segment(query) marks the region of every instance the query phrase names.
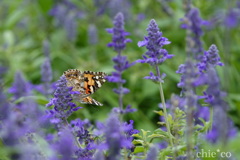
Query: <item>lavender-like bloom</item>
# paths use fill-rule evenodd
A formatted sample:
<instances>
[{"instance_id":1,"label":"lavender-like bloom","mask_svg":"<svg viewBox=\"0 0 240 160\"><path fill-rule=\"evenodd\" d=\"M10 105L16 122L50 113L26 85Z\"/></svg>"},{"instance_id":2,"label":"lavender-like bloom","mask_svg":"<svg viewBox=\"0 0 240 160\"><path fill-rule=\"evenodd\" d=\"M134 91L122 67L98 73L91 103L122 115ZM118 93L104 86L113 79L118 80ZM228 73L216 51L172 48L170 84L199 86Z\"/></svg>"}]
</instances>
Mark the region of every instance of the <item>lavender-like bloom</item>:
<instances>
[{"instance_id":1,"label":"lavender-like bloom","mask_svg":"<svg viewBox=\"0 0 240 160\"><path fill-rule=\"evenodd\" d=\"M214 45L211 45L208 51L205 51L203 56L201 56L201 60L197 65L200 73L201 72L205 71L211 66L213 66L214 67L218 65L221 66L225 65L221 62L220 61L220 57L218 53L219 52L216 46L217 45L212 44Z\"/></svg>"},{"instance_id":2,"label":"lavender-like bloom","mask_svg":"<svg viewBox=\"0 0 240 160\"><path fill-rule=\"evenodd\" d=\"M188 48L188 53L191 52L195 54L196 55L203 52L203 49L201 39L200 39L203 34L203 32L201 28L204 25L208 25L208 21L204 20L200 17L199 10L196 8L191 8L186 15L185 18L182 19L185 23L181 25L181 27L190 31L189 33L188 31L187 40Z\"/></svg>"},{"instance_id":3,"label":"lavender-like bloom","mask_svg":"<svg viewBox=\"0 0 240 160\"><path fill-rule=\"evenodd\" d=\"M131 42L131 40L129 39L124 38L130 34L124 30L124 17L122 13L121 12L119 13L115 16L113 23L114 23L114 28L106 29L108 33L112 34L113 35L112 40L112 42L108 43L108 47L113 47L115 51L120 52L124 49L125 49L126 43Z\"/></svg>"},{"instance_id":4,"label":"lavender-like bloom","mask_svg":"<svg viewBox=\"0 0 240 160\"><path fill-rule=\"evenodd\" d=\"M49 111L48 113L49 113L50 118L52 118L51 122L57 124L65 120L75 111L76 111L82 107L76 107L76 103L75 105L72 101L72 94L80 94L72 91L72 87L67 87L67 81L64 75L62 75L56 84L57 88L54 94L54 96L46 106L49 107L53 105L54 105L54 109Z\"/></svg>"},{"instance_id":5,"label":"lavender-like bloom","mask_svg":"<svg viewBox=\"0 0 240 160\"><path fill-rule=\"evenodd\" d=\"M205 102L206 102L212 105L213 106L221 106L225 108L226 107L226 103L223 101L223 97L224 97L227 95L221 91L220 88L220 84L219 79L215 70L212 66L211 68L209 68L206 74L208 76L206 76L207 78L206 83L208 86L207 90L204 93L205 98Z\"/></svg>"},{"instance_id":6,"label":"lavender-like bloom","mask_svg":"<svg viewBox=\"0 0 240 160\"><path fill-rule=\"evenodd\" d=\"M223 23L226 27L231 28L237 27L236 26L239 24L240 20L239 22L240 15L239 17L240 12L240 8L231 8L231 10L230 8L225 16Z\"/></svg>"},{"instance_id":7,"label":"lavender-like bloom","mask_svg":"<svg viewBox=\"0 0 240 160\"><path fill-rule=\"evenodd\" d=\"M56 154L62 157L59 159L66 160L73 160L73 157L75 149L76 149L74 143L74 138L71 132L68 128L64 128L60 133L59 131L59 138L56 144L53 145L54 150L58 153ZM57 160L60 158L56 156L56 157L51 158L55 160Z\"/></svg>"},{"instance_id":8,"label":"lavender-like bloom","mask_svg":"<svg viewBox=\"0 0 240 160\"><path fill-rule=\"evenodd\" d=\"M173 147L173 143L171 135L170 125L167 119L167 113L164 95L163 89L162 85L163 81L162 79L167 75L163 74L161 76L160 70L158 65L162 64L165 60L172 58L175 55L170 55L167 50L161 48L165 45L170 44L170 41L166 38L162 36L162 32L160 32L157 24L155 20L153 19L152 19L149 24L147 29L148 33L148 36L144 37L143 41L138 42L138 46L141 47L146 46L147 50L143 56L142 55L143 59L136 60L137 63L147 63L151 65L156 71L156 76L151 72L150 71L150 76L144 77L146 79L150 79L159 82L159 88L161 100L163 105L163 109L165 121L166 122L167 132L169 135L169 139L171 147Z\"/></svg>"},{"instance_id":9,"label":"lavender-like bloom","mask_svg":"<svg viewBox=\"0 0 240 160\"><path fill-rule=\"evenodd\" d=\"M9 88L9 92L13 94L14 100L18 100L16 99L29 95L30 91L29 85L28 84L25 80L21 72L17 72L15 75L14 81L11 88Z\"/></svg>"},{"instance_id":10,"label":"lavender-like bloom","mask_svg":"<svg viewBox=\"0 0 240 160\"><path fill-rule=\"evenodd\" d=\"M113 23L114 23L114 27L110 29L107 29L107 31L113 35L112 40L113 41L108 44L108 47L113 47L114 49L118 54L118 55L113 58L113 62L115 63L114 68L117 71L112 72L112 75L106 77L109 82L117 83L118 84L118 88L113 90L116 94L119 94L119 106L120 110L123 110L123 95L129 93L129 91L128 89L123 87L123 83L127 82L125 81L127 80L122 79L122 72L124 71L133 65L135 64L133 63L129 63L126 56L123 56L121 53L124 48L125 50L126 44L132 40L124 38L130 34L124 30L124 18L122 13L118 13L115 17Z\"/></svg>"},{"instance_id":11,"label":"lavender-like bloom","mask_svg":"<svg viewBox=\"0 0 240 160\"><path fill-rule=\"evenodd\" d=\"M148 36L145 37L143 41L138 42L138 46L140 47L147 46L145 47L149 50L143 56L142 55L143 59L140 59L135 62L142 63L147 63L155 67L157 66L155 65L161 64L166 60L171 58L175 55L172 55L168 54L167 50L161 48L165 45L170 44L170 40L169 42L168 39L162 36L162 32L160 32L157 24L155 20L153 19L152 19L147 29L148 33Z\"/></svg>"},{"instance_id":12,"label":"lavender-like bloom","mask_svg":"<svg viewBox=\"0 0 240 160\"><path fill-rule=\"evenodd\" d=\"M157 160L158 154L158 148L156 146L152 146L152 148L151 146L147 154L146 160Z\"/></svg>"},{"instance_id":13,"label":"lavender-like bloom","mask_svg":"<svg viewBox=\"0 0 240 160\"><path fill-rule=\"evenodd\" d=\"M52 71L50 61L51 60L47 57L41 67L42 82L45 84L43 84L44 86L45 94L48 95L52 92L51 89L51 84L50 84L52 80Z\"/></svg>"},{"instance_id":14,"label":"lavender-like bloom","mask_svg":"<svg viewBox=\"0 0 240 160\"><path fill-rule=\"evenodd\" d=\"M83 121L79 119L74 119L76 120L72 120L70 124L72 128L72 131L78 139L80 143L89 143L93 141L90 139L90 135L88 130L87 129L88 125L89 127L89 121Z\"/></svg>"},{"instance_id":15,"label":"lavender-like bloom","mask_svg":"<svg viewBox=\"0 0 240 160\"><path fill-rule=\"evenodd\" d=\"M83 13L79 11L79 10L76 5L71 2L67 0L63 0L56 5L50 10L49 14L55 17L57 24L65 29L67 33L67 38L71 41L75 40L77 35L77 20L83 17Z\"/></svg>"},{"instance_id":16,"label":"lavender-like bloom","mask_svg":"<svg viewBox=\"0 0 240 160\"><path fill-rule=\"evenodd\" d=\"M120 114L118 113L123 114L135 112L138 110L134 108L130 108L133 107L131 105L127 105L126 108L127 109L122 109L121 111L121 109L116 107L111 110L115 113L117 113Z\"/></svg>"},{"instance_id":17,"label":"lavender-like bloom","mask_svg":"<svg viewBox=\"0 0 240 160\"><path fill-rule=\"evenodd\" d=\"M111 113L109 117L106 122L106 126L104 130L104 134L106 138L106 145L108 149L109 154L108 159L110 160L114 160L119 158L121 148L129 148L129 150L132 146L131 141L131 139L127 138L129 136L124 135L124 131L128 131L129 134L131 134L130 132L136 133L132 130L131 125L133 122L128 125L124 124L125 125L122 125L118 118L118 117L115 113Z\"/></svg>"}]
</instances>

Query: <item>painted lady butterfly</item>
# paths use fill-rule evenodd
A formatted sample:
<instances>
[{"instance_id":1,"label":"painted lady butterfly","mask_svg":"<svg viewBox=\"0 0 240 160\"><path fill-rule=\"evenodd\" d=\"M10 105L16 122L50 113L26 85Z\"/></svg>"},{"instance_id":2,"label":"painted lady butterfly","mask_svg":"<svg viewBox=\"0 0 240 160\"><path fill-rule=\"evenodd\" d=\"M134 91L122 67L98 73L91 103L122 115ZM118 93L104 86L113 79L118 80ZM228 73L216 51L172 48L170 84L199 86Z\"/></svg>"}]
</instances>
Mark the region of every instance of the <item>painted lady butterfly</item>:
<instances>
[{"instance_id":1,"label":"painted lady butterfly","mask_svg":"<svg viewBox=\"0 0 240 160\"><path fill-rule=\"evenodd\" d=\"M74 99L78 100L80 103L97 105L98 106L102 106L102 104L89 96L98 90L97 89L101 87L104 82L106 82L105 76L107 75L106 73L102 72L82 71L84 72L77 70L79 69L70 69L66 71L65 70L64 74L67 80L67 86L69 87L73 87L72 91L78 91L81 93L72 95Z\"/></svg>"}]
</instances>

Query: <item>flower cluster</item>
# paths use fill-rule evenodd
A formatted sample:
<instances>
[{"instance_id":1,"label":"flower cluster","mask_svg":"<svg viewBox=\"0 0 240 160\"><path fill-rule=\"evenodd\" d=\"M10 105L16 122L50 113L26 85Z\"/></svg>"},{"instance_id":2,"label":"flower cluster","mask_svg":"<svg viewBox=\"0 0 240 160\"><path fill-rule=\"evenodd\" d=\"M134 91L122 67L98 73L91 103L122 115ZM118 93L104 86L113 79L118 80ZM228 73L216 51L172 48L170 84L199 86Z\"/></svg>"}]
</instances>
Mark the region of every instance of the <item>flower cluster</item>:
<instances>
[{"instance_id":1,"label":"flower cluster","mask_svg":"<svg viewBox=\"0 0 240 160\"><path fill-rule=\"evenodd\" d=\"M165 45L170 44L170 40L169 42L168 39L162 36L162 32L160 32L157 24L155 20L153 19L152 19L147 29L148 33L148 36L145 37L143 41L138 42L138 46L140 47L147 46L145 47L149 50L143 56L142 55L143 59L140 59L135 62L142 63L147 63L155 67L156 65L161 64L166 60L171 58L175 55L172 55L168 54L167 50L161 48Z\"/></svg>"},{"instance_id":2,"label":"flower cluster","mask_svg":"<svg viewBox=\"0 0 240 160\"><path fill-rule=\"evenodd\" d=\"M115 63L114 68L116 71L112 72L112 75L106 77L109 82L117 83L119 87L112 90L119 95L119 109L120 109L119 113L127 113L128 110L123 110L122 98L124 94L126 94L130 92L129 89L123 87L123 84L127 81L122 78L122 74L125 70L134 65L134 63L130 63L127 59L127 57L122 55L121 52L125 49L126 45L126 43L131 42L131 41L132 40L124 38L130 34L124 30L124 17L122 13L118 13L115 17L113 22L114 26L113 28L109 29L107 29L107 32L113 35L112 38L112 42L108 43L108 47L113 47L114 49L118 54L112 59L114 63Z\"/></svg>"},{"instance_id":3,"label":"flower cluster","mask_svg":"<svg viewBox=\"0 0 240 160\"><path fill-rule=\"evenodd\" d=\"M64 75L62 75L56 84L57 88L54 94L54 96L46 106L49 107L53 105L54 105L54 109L49 111L49 115L52 123L56 123L57 124L62 123L62 121L67 119L74 111L76 111L82 107L76 107L76 103L75 105L72 101L73 100L72 97L73 94L80 94L75 92L77 91L72 91L72 87L67 87L67 81Z\"/></svg>"},{"instance_id":4,"label":"flower cluster","mask_svg":"<svg viewBox=\"0 0 240 160\"><path fill-rule=\"evenodd\" d=\"M203 31L201 27L205 25L207 25L210 23L207 21L202 19L200 16L199 10L196 8L191 8L185 16L185 18L181 19L181 20L185 23L180 26L184 29L186 29L191 32L188 33L190 33L187 38L188 47L188 52L191 52L196 55L203 52L203 49L201 39L200 39L203 34ZM197 58L196 56L195 58Z\"/></svg>"}]
</instances>

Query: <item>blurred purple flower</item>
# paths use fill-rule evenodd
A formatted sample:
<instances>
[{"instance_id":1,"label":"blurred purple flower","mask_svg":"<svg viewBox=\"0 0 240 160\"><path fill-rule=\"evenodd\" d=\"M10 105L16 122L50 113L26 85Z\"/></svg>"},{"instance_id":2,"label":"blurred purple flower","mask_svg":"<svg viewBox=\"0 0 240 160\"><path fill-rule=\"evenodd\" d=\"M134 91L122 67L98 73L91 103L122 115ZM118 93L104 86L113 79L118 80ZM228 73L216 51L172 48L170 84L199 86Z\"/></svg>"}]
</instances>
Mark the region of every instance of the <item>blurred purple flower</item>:
<instances>
[{"instance_id":1,"label":"blurred purple flower","mask_svg":"<svg viewBox=\"0 0 240 160\"><path fill-rule=\"evenodd\" d=\"M30 94L30 85L27 83L22 74L19 70L18 72L16 72L15 76L14 81L11 88L9 88L9 91L12 95L13 93L13 97L15 101L16 100L22 97L27 96Z\"/></svg>"},{"instance_id":2,"label":"blurred purple flower","mask_svg":"<svg viewBox=\"0 0 240 160\"><path fill-rule=\"evenodd\" d=\"M88 42L90 45L94 45L98 43L98 31L95 25L94 24L90 24L88 28Z\"/></svg>"},{"instance_id":3,"label":"blurred purple flower","mask_svg":"<svg viewBox=\"0 0 240 160\"><path fill-rule=\"evenodd\" d=\"M164 73L159 77L154 75L154 73L152 72L150 72L150 76L143 77L145 78L143 79L148 79L158 82L163 82L161 83L165 82L163 80L166 76L166 74Z\"/></svg>"},{"instance_id":4,"label":"blurred purple flower","mask_svg":"<svg viewBox=\"0 0 240 160\"><path fill-rule=\"evenodd\" d=\"M67 36L68 40L72 41L76 39L77 33L77 20L82 18L84 15L78 8L77 6L68 0L64 0L62 1L57 3L49 12L50 15L55 17L57 24L65 29L67 33Z\"/></svg>"},{"instance_id":5,"label":"blurred purple flower","mask_svg":"<svg viewBox=\"0 0 240 160\"><path fill-rule=\"evenodd\" d=\"M108 158L109 160L113 160L118 159L120 155L120 151L122 148L126 148L131 149L132 147L131 140L132 140L129 136L136 132L135 131L132 127L133 121L131 121L128 125L127 123L121 124L121 123L118 118L118 116L117 114L112 112L109 116L106 122L106 125L104 130L104 134L106 138L106 142L105 142L108 149Z\"/></svg>"},{"instance_id":6,"label":"blurred purple flower","mask_svg":"<svg viewBox=\"0 0 240 160\"><path fill-rule=\"evenodd\" d=\"M100 150L96 151L96 153L94 155L92 160L105 160L104 157L103 152Z\"/></svg>"},{"instance_id":7,"label":"blurred purple flower","mask_svg":"<svg viewBox=\"0 0 240 160\"><path fill-rule=\"evenodd\" d=\"M185 18L181 19L181 20L185 23L180 26L184 29L186 29L190 31L191 35L188 35L187 40L188 46L189 51L195 54L196 55L203 52L203 50L202 43L200 38L203 34L203 32L201 28L204 25L209 25L209 22L205 20L203 20L200 16L199 10L196 8L191 8L185 16Z\"/></svg>"},{"instance_id":8,"label":"blurred purple flower","mask_svg":"<svg viewBox=\"0 0 240 160\"><path fill-rule=\"evenodd\" d=\"M237 134L237 129L235 128L233 123L231 119L227 117L226 110L220 106L218 106L214 108L213 117L213 122L211 130L206 134L206 138L209 142L214 143L216 143L220 141L226 143L228 139L235 137ZM221 122L221 125L219 125L219 122Z\"/></svg>"},{"instance_id":9,"label":"blurred purple flower","mask_svg":"<svg viewBox=\"0 0 240 160\"><path fill-rule=\"evenodd\" d=\"M81 143L85 142L83 143L89 143L93 141L94 140L91 140L89 131L86 129L89 128L89 121L83 121L79 119L74 119L76 120L72 120L70 123L71 127L72 127L72 131L76 137L78 137L79 142Z\"/></svg>"},{"instance_id":10,"label":"blurred purple flower","mask_svg":"<svg viewBox=\"0 0 240 160\"><path fill-rule=\"evenodd\" d=\"M147 154L146 160L157 160L158 158L158 154L159 152L157 147L156 146L152 146L152 148L151 146Z\"/></svg>"},{"instance_id":11,"label":"blurred purple flower","mask_svg":"<svg viewBox=\"0 0 240 160\"><path fill-rule=\"evenodd\" d=\"M197 68L195 63L190 60L188 60L184 63L186 64L181 64L176 72L177 73L181 74L181 78L179 84L178 82L178 87L181 88L182 88L182 92L185 92L187 90L191 90L196 87L196 86L195 82L199 75L198 69Z\"/></svg>"},{"instance_id":12,"label":"blurred purple flower","mask_svg":"<svg viewBox=\"0 0 240 160\"><path fill-rule=\"evenodd\" d=\"M139 23L145 19L146 17L147 16L143 13L139 13L138 15L137 13L137 21L136 19L137 23Z\"/></svg>"},{"instance_id":13,"label":"blurred purple flower","mask_svg":"<svg viewBox=\"0 0 240 160\"><path fill-rule=\"evenodd\" d=\"M207 70L209 66L211 66L215 67L217 65L221 66L225 65L221 62L220 61L220 57L218 53L219 52L216 46L217 45L212 44L209 49L208 51L205 51L203 56L201 56L200 61L197 65L200 72L206 71Z\"/></svg>"},{"instance_id":14,"label":"blurred purple flower","mask_svg":"<svg viewBox=\"0 0 240 160\"><path fill-rule=\"evenodd\" d=\"M207 79L205 84L209 86L208 87L204 93L204 98L206 103L208 103L212 106L222 106L224 109L227 106L225 101L223 99L226 95L226 93L222 92L220 89L220 83L216 70L212 67L210 67L206 73L205 72Z\"/></svg>"},{"instance_id":15,"label":"blurred purple flower","mask_svg":"<svg viewBox=\"0 0 240 160\"><path fill-rule=\"evenodd\" d=\"M59 132L59 138L57 142L53 145L54 150L58 153L54 155L54 160L56 159L56 160L60 158L58 156L62 157L59 159L66 160L72 160L74 159L73 156L76 148L74 142L74 138L70 130L66 128L65 128L60 131L62 132Z\"/></svg>"},{"instance_id":16,"label":"blurred purple flower","mask_svg":"<svg viewBox=\"0 0 240 160\"><path fill-rule=\"evenodd\" d=\"M59 123L63 121L65 118L65 120L75 111L76 111L82 107L76 107L76 103L75 105L72 101L72 94L78 94L74 92L73 92L71 87L67 87L67 81L64 75L62 75L58 81L56 85L57 85L57 88L54 94L54 96L46 106L49 107L53 105L54 105L54 109L53 109L48 112L48 115L51 119L52 117L51 122L54 123Z\"/></svg>"},{"instance_id":17,"label":"blurred purple flower","mask_svg":"<svg viewBox=\"0 0 240 160\"><path fill-rule=\"evenodd\" d=\"M168 54L167 50L161 48L165 45L170 44L170 40L169 42L168 39L164 37L162 37L162 32L160 32L157 24L155 20L153 19L152 19L147 29L149 35L144 38L144 41L140 41L138 42L138 46L140 47L147 46L145 47L149 50L143 55L143 59L140 59L135 62L140 63L148 63L153 66L155 67L157 64L161 64L166 60L171 58L175 55L172 55Z\"/></svg>"},{"instance_id":18,"label":"blurred purple flower","mask_svg":"<svg viewBox=\"0 0 240 160\"><path fill-rule=\"evenodd\" d=\"M237 26L239 24L240 20L240 14L239 16L240 12L240 8L230 8L225 16L224 21L223 19L223 24L228 28L233 28Z\"/></svg>"},{"instance_id":19,"label":"blurred purple flower","mask_svg":"<svg viewBox=\"0 0 240 160\"><path fill-rule=\"evenodd\" d=\"M131 105L127 105L126 108L127 109L122 109L122 110L116 107L111 110L115 113L117 113L120 114L118 113L123 114L135 112L138 110L134 108L131 108Z\"/></svg>"},{"instance_id":20,"label":"blurred purple flower","mask_svg":"<svg viewBox=\"0 0 240 160\"><path fill-rule=\"evenodd\" d=\"M45 94L48 95L52 93L51 83L52 79L52 70L50 62L50 59L46 57L46 58L41 67L41 73L42 77L41 79L43 83L44 87Z\"/></svg>"}]
</instances>

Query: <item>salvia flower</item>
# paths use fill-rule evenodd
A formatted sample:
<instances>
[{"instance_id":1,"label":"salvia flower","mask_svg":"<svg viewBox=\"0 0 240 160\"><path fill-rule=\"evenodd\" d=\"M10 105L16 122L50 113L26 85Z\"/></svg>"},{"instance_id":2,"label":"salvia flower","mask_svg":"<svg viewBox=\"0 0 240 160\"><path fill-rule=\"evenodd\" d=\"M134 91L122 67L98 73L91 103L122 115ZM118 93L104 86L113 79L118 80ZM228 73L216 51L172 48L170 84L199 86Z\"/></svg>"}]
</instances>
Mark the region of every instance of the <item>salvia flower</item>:
<instances>
[{"instance_id":1,"label":"salvia flower","mask_svg":"<svg viewBox=\"0 0 240 160\"><path fill-rule=\"evenodd\" d=\"M58 141L53 145L54 150L58 153L55 155L58 155L62 158L59 159L66 160L73 160L73 156L76 148L74 142L74 138L71 132L68 128L64 128L60 133L59 131L59 137ZM58 157L54 157L53 159L58 159Z\"/></svg>"},{"instance_id":2,"label":"salvia flower","mask_svg":"<svg viewBox=\"0 0 240 160\"><path fill-rule=\"evenodd\" d=\"M150 76L145 76L144 79L148 79L158 82L163 82L161 83L165 82L163 80L166 76L166 74L164 73L159 77L154 75L154 73L152 72L150 72Z\"/></svg>"},{"instance_id":3,"label":"salvia flower","mask_svg":"<svg viewBox=\"0 0 240 160\"><path fill-rule=\"evenodd\" d=\"M145 37L143 41L138 42L138 46L141 47L146 46L147 50L147 52L142 56L143 58L136 61L136 62L141 63L147 63L153 66L156 66L157 64L161 64L166 60L171 58L175 55L172 55L168 54L167 50L161 48L165 45L170 44L170 40L169 42L168 39L162 36L162 32L160 32L157 24L155 20L153 19L152 19L147 29L148 33L148 36Z\"/></svg>"},{"instance_id":4,"label":"salvia flower","mask_svg":"<svg viewBox=\"0 0 240 160\"><path fill-rule=\"evenodd\" d=\"M135 133L131 127L133 123L134 122L130 122L130 124L121 124L121 123L118 118L118 116L117 114L112 112L106 122L106 126L104 130L104 134L106 139L106 142L105 142L109 152L109 156L108 159L110 160L114 160L119 158L121 148L129 148L129 150L132 146L131 141L132 140L126 137L129 137L125 135L124 131L128 131L126 132L130 135L133 133Z\"/></svg>"},{"instance_id":5,"label":"salvia flower","mask_svg":"<svg viewBox=\"0 0 240 160\"><path fill-rule=\"evenodd\" d=\"M207 21L202 19L200 16L199 10L196 8L191 8L185 16L185 18L181 19L181 20L185 23L180 26L183 28L189 30L191 34L187 36L188 40L187 38L188 47L189 51L195 54L198 54L203 52L203 49L201 39L200 39L203 34L203 31L201 27L204 25L208 25L210 23Z\"/></svg>"},{"instance_id":6,"label":"salvia flower","mask_svg":"<svg viewBox=\"0 0 240 160\"><path fill-rule=\"evenodd\" d=\"M127 105L125 109L122 109L122 110L116 107L111 110L115 113L117 113L120 114L118 113L123 114L135 112L138 110L134 108L130 108L133 107L131 105Z\"/></svg>"},{"instance_id":7,"label":"salvia flower","mask_svg":"<svg viewBox=\"0 0 240 160\"><path fill-rule=\"evenodd\" d=\"M76 120L72 120L70 124L72 128L72 132L74 133L76 137L78 137L79 142L82 143L84 142L87 143L85 142L89 143L93 140L90 139L90 134L88 130L87 129L89 126L89 121L83 121L79 119L74 119Z\"/></svg>"},{"instance_id":8,"label":"salvia flower","mask_svg":"<svg viewBox=\"0 0 240 160\"><path fill-rule=\"evenodd\" d=\"M14 100L15 100L22 97L29 95L30 91L30 87L29 85L24 78L21 72L17 72L15 75L14 81L11 88L9 90L10 93L13 94Z\"/></svg>"},{"instance_id":9,"label":"salvia flower","mask_svg":"<svg viewBox=\"0 0 240 160\"><path fill-rule=\"evenodd\" d=\"M186 91L187 90L191 90L197 86L195 83L199 75L199 73L198 68L197 68L195 63L190 60L188 60L184 63L186 64L182 64L178 67L180 68L175 72L181 74L181 78L179 84L178 82L178 87L181 88L182 88L182 92Z\"/></svg>"},{"instance_id":10,"label":"salvia flower","mask_svg":"<svg viewBox=\"0 0 240 160\"><path fill-rule=\"evenodd\" d=\"M112 40L112 42L108 43L108 47L113 47L115 51L120 52L124 49L125 49L126 45L126 43L131 42L131 40L129 39L124 38L130 34L124 30L124 17L122 13L120 11L115 17L113 22L114 24L114 28L108 29L107 28L107 32L113 35Z\"/></svg>"},{"instance_id":11,"label":"salvia flower","mask_svg":"<svg viewBox=\"0 0 240 160\"><path fill-rule=\"evenodd\" d=\"M52 72L50 60L47 56L44 62L41 67L41 71L42 79L41 77L44 86L45 94L47 95L51 93L51 84L50 84L52 80Z\"/></svg>"},{"instance_id":12,"label":"salvia flower","mask_svg":"<svg viewBox=\"0 0 240 160\"><path fill-rule=\"evenodd\" d=\"M157 159L158 155L158 148L156 146L152 146L152 148L151 146L147 154L146 160L157 160L158 158Z\"/></svg>"},{"instance_id":13,"label":"salvia flower","mask_svg":"<svg viewBox=\"0 0 240 160\"><path fill-rule=\"evenodd\" d=\"M197 65L200 72L206 71L207 70L209 66L213 66L214 67L218 65L221 66L225 65L220 61L220 57L218 53L219 52L216 46L217 45L212 44L214 45L211 45L208 51L205 51L203 56L201 56L201 60L200 61Z\"/></svg>"},{"instance_id":14,"label":"salvia flower","mask_svg":"<svg viewBox=\"0 0 240 160\"><path fill-rule=\"evenodd\" d=\"M240 18L239 14L240 12L240 8L230 8L227 12L227 13L224 18L223 23L226 27L231 29L232 28L236 27L239 23L239 18Z\"/></svg>"},{"instance_id":15,"label":"salvia flower","mask_svg":"<svg viewBox=\"0 0 240 160\"><path fill-rule=\"evenodd\" d=\"M135 64L136 63L131 63L128 61L126 56L123 56L121 52L125 49L126 45L126 43L131 42L131 41L132 40L124 38L130 34L124 30L124 17L122 13L118 13L115 17L113 22L114 26L113 28L109 29L107 29L108 33L111 33L112 35L112 42L108 43L108 47L113 47L114 49L118 54L112 59L114 63L114 69L117 71L112 72L112 75L107 76L106 79L110 82L116 83L118 84L118 88L113 89L114 92L119 95L119 109L122 110L123 110L123 95L128 93L130 92L129 89L123 87L123 85L126 81L126 80L122 78L122 73L127 69ZM122 111L120 111L120 113L125 113Z\"/></svg>"},{"instance_id":16,"label":"salvia flower","mask_svg":"<svg viewBox=\"0 0 240 160\"><path fill-rule=\"evenodd\" d=\"M72 91L72 87L68 87L67 85L67 81L64 75L62 75L59 80L58 80L56 85L57 87L56 92L55 90L54 96L46 106L48 107L54 105L54 109L49 111L48 113L51 118L54 118L50 121L53 123L57 123L62 122L62 119L66 119L75 111L81 108L82 107L76 107L76 103L75 105L72 101L72 94L80 94Z\"/></svg>"}]
</instances>

